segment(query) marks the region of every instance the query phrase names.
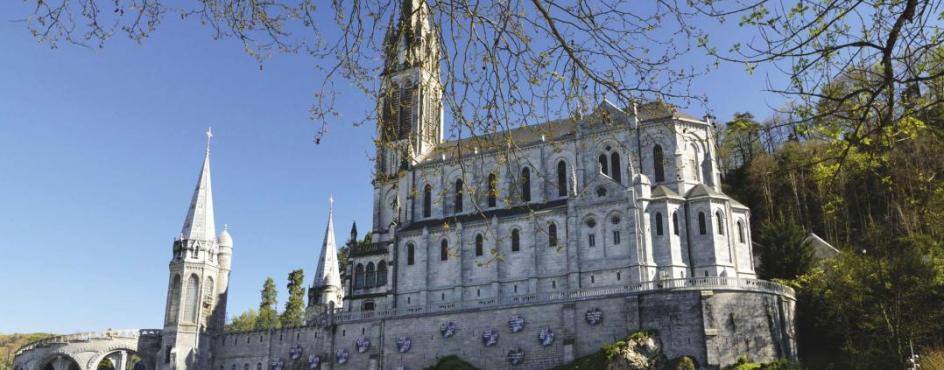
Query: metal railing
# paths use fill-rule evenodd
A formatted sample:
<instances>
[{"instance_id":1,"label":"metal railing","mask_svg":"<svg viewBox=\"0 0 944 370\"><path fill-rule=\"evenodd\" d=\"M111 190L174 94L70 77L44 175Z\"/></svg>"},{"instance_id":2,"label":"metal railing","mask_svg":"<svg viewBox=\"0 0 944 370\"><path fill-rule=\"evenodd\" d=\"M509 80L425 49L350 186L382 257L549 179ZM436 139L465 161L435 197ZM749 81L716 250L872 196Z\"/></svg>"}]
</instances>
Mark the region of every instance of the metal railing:
<instances>
[{"instance_id":1,"label":"metal railing","mask_svg":"<svg viewBox=\"0 0 944 370\"><path fill-rule=\"evenodd\" d=\"M666 290L695 290L718 289L752 291L784 295L793 298L795 293L792 288L774 282L754 279L719 277L698 277L692 278L658 280L625 285L575 289L551 293L540 293L452 302L437 303L382 310L349 312L340 309L329 315L332 322L337 323L433 313L444 313L463 310L500 308L525 304L539 304L574 301L611 296L622 296L642 292ZM327 322L328 317L324 317L318 322Z\"/></svg>"}]
</instances>

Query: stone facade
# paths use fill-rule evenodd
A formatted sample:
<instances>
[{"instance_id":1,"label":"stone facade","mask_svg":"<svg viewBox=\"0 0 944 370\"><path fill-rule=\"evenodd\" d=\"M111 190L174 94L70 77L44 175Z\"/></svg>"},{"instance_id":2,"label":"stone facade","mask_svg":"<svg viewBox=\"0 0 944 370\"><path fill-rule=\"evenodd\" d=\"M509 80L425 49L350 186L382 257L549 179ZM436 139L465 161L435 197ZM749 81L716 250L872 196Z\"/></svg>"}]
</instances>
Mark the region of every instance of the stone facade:
<instances>
[{"instance_id":1,"label":"stone facade","mask_svg":"<svg viewBox=\"0 0 944 370\"><path fill-rule=\"evenodd\" d=\"M657 330L667 356L692 355L702 368L720 368L744 354L761 361L795 356L793 325L794 296L790 288L755 279L750 236L749 209L722 193L713 126L657 101L624 109L604 101L587 117L549 122L486 135L444 141L437 33L427 20L428 10L422 0L405 0L400 18L386 32L386 54L379 104L371 244L358 243L353 231L347 266L338 266L331 212L311 289L305 327L242 333L223 333L233 241L227 230L216 236L210 181L208 150L182 231L172 247L164 329L148 331L146 344L90 348L72 338L35 343L17 353L16 370L95 369L99 360L122 351L135 354L134 369L280 370L309 368L348 369L422 369L446 355L456 355L480 368L548 369L588 354L637 330Z\"/></svg>"}]
</instances>

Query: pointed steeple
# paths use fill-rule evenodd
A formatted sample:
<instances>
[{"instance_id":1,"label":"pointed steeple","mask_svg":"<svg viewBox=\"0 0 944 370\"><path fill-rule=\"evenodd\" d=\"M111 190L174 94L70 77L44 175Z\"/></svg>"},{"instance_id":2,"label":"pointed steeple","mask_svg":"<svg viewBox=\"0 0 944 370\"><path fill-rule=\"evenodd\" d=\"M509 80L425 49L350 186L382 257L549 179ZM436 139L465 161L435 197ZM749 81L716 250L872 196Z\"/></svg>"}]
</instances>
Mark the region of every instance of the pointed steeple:
<instances>
[{"instance_id":1,"label":"pointed steeple","mask_svg":"<svg viewBox=\"0 0 944 370\"><path fill-rule=\"evenodd\" d=\"M399 18L395 23L392 17L384 38L385 62L384 74L412 67L423 66L438 74L439 68L439 39L430 19L430 9L425 0L402 0L400 6Z\"/></svg>"},{"instance_id":2,"label":"pointed steeple","mask_svg":"<svg viewBox=\"0 0 944 370\"><path fill-rule=\"evenodd\" d=\"M340 278L335 237L333 227L333 198L330 198L329 216L326 229L320 257L318 263L312 287L313 289L331 287L341 288L341 282Z\"/></svg>"},{"instance_id":3,"label":"pointed steeple","mask_svg":"<svg viewBox=\"0 0 944 370\"><path fill-rule=\"evenodd\" d=\"M209 141L212 136L212 132L208 128L207 135L207 146L203 163L198 180L184 224L181 233L181 240L215 240L216 236L210 170L210 158L209 160L210 148Z\"/></svg>"}]
</instances>

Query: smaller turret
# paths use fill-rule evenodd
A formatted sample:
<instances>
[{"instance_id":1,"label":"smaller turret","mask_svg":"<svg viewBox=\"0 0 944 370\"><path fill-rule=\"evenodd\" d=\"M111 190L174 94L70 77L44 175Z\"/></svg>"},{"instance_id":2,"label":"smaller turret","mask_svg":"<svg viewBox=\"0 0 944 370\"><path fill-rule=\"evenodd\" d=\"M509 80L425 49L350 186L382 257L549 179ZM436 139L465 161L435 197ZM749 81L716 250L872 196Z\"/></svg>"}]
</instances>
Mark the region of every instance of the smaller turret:
<instances>
[{"instance_id":1,"label":"smaller turret","mask_svg":"<svg viewBox=\"0 0 944 370\"><path fill-rule=\"evenodd\" d=\"M311 323L315 315L333 310L342 307L344 294L342 289L337 256L337 250L333 226L333 197L330 201L329 215L321 252L312 286L309 290L309 304L306 314L306 318ZM353 229L352 236L357 230Z\"/></svg>"}]
</instances>

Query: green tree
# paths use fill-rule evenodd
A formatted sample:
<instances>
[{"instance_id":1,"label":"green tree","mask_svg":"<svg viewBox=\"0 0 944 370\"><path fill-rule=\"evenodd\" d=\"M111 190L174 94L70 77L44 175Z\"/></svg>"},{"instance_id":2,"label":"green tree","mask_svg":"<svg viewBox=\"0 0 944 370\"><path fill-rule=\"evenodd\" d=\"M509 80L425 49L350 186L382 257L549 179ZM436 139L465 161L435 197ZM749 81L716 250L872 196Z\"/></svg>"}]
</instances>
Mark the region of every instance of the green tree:
<instances>
[{"instance_id":1,"label":"green tree","mask_svg":"<svg viewBox=\"0 0 944 370\"><path fill-rule=\"evenodd\" d=\"M793 279L810 271L814 261L814 255L812 247L807 239L808 233L800 226L790 219L782 218L779 222L767 223L762 226L755 240L760 244L760 264L758 273L762 279Z\"/></svg>"},{"instance_id":2,"label":"green tree","mask_svg":"<svg viewBox=\"0 0 944 370\"><path fill-rule=\"evenodd\" d=\"M289 293L289 297L284 311L281 316L281 321L282 327L294 327L301 326L304 321L304 290L303 281L304 279L303 270L298 269L291 272L288 276L288 282L287 286Z\"/></svg>"},{"instance_id":3,"label":"green tree","mask_svg":"<svg viewBox=\"0 0 944 370\"><path fill-rule=\"evenodd\" d=\"M277 293L274 281L270 276L264 281L264 286L261 292L261 301L258 316L255 327L258 330L278 328L280 323L276 309L277 297Z\"/></svg>"},{"instance_id":4,"label":"green tree","mask_svg":"<svg viewBox=\"0 0 944 370\"><path fill-rule=\"evenodd\" d=\"M249 331L257 329L258 313L255 309L250 309L237 316L234 316L226 327L226 331L238 332Z\"/></svg>"}]
</instances>

